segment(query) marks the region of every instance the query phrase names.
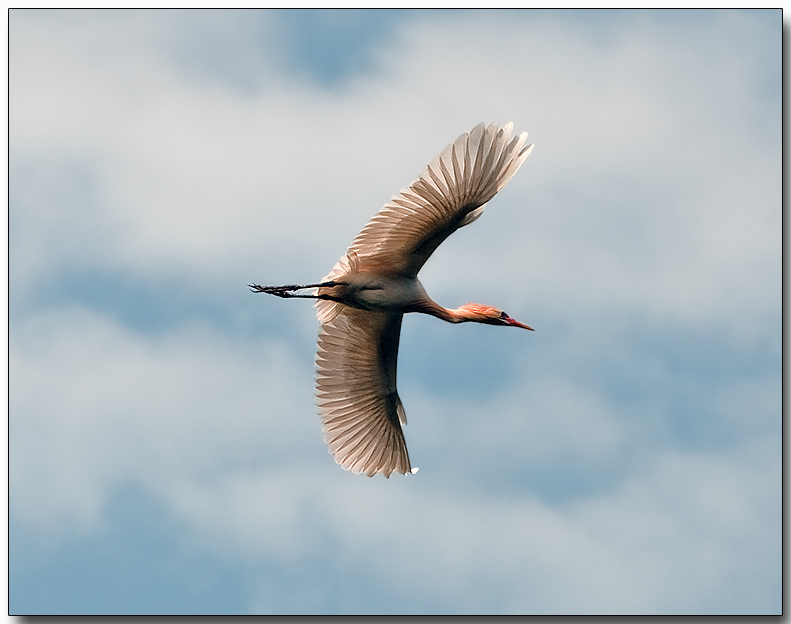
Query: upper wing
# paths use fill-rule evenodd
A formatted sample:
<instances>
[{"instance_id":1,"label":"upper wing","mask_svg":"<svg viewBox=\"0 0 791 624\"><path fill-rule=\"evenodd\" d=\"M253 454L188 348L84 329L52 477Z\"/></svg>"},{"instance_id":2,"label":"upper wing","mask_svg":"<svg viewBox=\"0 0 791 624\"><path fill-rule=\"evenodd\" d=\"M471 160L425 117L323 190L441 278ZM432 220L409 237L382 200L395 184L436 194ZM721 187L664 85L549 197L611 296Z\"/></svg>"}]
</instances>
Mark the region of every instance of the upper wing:
<instances>
[{"instance_id":1,"label":"upper wing","mask_svg":"<svg viewBox=\"0 0 791 624\"><path fill-rule=\"evenodd\" d=\"M500 129L494 123L486 127L480 124L444 149L436 159L430 163L415 182L395 196L371 220L349 246L349 251L355 253L361 266L377 268L414 277L435 249L455 230L474 221L482 213L482 208L511 178L531 151L533 146L523 146L527 138L527 132L510 139L512 122Z\"/></svg>"},{"instance_id":2,"label":"upper wing","mask_svg":"<svg viewBox=\"0 0 791 624\"><path fill-rule=\"evenodd\" d=\"M318 409L322 419L325 440L336 461L346 469L356 473L365 472L369 477L379 472L389 477L391 472L406 473L411 469L401 425L406 423L404 411L396 390L396 365L402 315L358 310L345 306L334 318L320 326L316 362L317 375L316 390Z\"/></svg>"}]
</instances>

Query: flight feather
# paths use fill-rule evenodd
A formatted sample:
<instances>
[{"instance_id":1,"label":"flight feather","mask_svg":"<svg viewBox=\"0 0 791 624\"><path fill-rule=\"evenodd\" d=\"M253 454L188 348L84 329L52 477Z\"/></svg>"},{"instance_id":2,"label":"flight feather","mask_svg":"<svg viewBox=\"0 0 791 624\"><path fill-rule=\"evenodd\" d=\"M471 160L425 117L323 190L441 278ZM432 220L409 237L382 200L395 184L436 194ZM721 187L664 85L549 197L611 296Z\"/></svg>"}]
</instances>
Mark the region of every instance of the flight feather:
<instances>
[{"instance_id":1,"label":"flight feather","mask_svg":"<svg viewBox=\"0 0 791 624\"><path fill-rule=\"evenodd\" d=\"M356 473L375 474L408 473L411 467L401 426L407 422L396 388L396 365L402 314L364 311L345 306L331 321L320 326L316 362L316 393L318 410L321 417L325 441L336 461L346 469Z\"/></svg>"}]
</instances>

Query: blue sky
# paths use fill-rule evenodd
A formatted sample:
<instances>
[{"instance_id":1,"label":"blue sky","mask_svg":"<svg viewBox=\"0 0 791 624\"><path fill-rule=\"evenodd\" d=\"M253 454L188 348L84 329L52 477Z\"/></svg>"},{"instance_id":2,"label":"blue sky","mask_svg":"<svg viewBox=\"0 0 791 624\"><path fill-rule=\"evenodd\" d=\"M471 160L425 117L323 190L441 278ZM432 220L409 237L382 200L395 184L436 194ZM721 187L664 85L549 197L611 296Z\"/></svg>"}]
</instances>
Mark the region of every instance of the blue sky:
<instances>
[{"instance_id":1,"label":"blue sky","mask_svg":"<svg viewBox=\"0 0 791 624\"><path fill-rule=\"evenodd\" d=\"M780 613L781 606L781 12L708 12L424 11L10 12L10 609L12 613ZM527 162L476 223L447 240L420 273L429 294L448 308L471 300L494 305L538 330L533 334L409 315L403 324L398 385L409 419L405 434L417 476L369 479L342 471L325 450L312 396L316 323L310 304L253 295L245 284L306 283L324 276L368 219L446 145L478 122L511 121L537 145Z\"/></svg>"}]
</instances>

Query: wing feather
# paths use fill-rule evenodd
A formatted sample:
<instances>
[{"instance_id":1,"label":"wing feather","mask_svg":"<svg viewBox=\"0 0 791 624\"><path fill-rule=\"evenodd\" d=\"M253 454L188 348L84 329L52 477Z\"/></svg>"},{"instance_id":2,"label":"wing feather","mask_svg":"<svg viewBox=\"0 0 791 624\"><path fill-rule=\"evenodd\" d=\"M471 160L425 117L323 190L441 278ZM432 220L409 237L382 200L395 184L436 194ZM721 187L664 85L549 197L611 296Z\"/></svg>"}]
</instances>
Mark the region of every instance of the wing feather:
<instances>
[{"instance_id":1,"label":"wing feather","mask_svg":"<svg viewBox=\"0 0 791 624\"><path fill-rule=\"evenodd\" d=\"M510 179L530 152L532 146L523 147L527 137L527 132L511 138L512 124L502 126L480 124L449 145L423 171L416 181L393 198L369 222L352 242L347 253L354 252L362 267L369 267L414 277L437 246L457 229L474 221L482 212L482 208Z\"/></svg>"},{"instance_id":2,"label":"wing feather","mask_svg":"<svg viewBox=\"0 0 791 624\"><path fill-rule=\"evenodd\" d=\"M402 427L406 421L396 387L396 362L402 315L358 310L345 306L334 318L320 327L316 363L316 392L318 408L322 421L325 442L337 462L346 469L371 476L378 473L388 476L394 472L405 474L411 469Z\"/></svg>"}]
</instances>

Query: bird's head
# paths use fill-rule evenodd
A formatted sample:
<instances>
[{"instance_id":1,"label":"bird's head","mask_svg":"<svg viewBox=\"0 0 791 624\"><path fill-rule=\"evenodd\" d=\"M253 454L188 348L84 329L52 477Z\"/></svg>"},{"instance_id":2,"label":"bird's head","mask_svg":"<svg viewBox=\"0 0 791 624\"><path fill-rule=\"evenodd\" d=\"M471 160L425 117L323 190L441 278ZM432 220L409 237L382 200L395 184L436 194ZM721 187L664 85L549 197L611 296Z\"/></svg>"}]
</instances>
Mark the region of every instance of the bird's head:
<instances>
[{"instance_id":1,"label":"bird's head","mask_svg":"<svg viewBox=\"0 0 791 624\"><path fill-rule=\"evenodd\" d=\"M502 325L519 327L533 331L533 328L525 324L518 322L503 311L495 307L474 303L467 303L456 310L461 320L497 325Z\"/></svg>"}]
</instances>

